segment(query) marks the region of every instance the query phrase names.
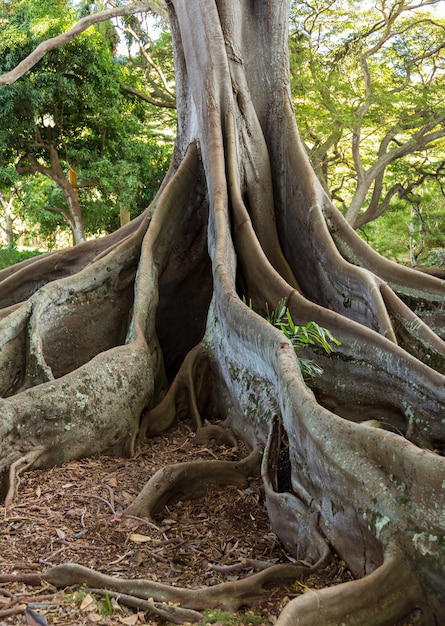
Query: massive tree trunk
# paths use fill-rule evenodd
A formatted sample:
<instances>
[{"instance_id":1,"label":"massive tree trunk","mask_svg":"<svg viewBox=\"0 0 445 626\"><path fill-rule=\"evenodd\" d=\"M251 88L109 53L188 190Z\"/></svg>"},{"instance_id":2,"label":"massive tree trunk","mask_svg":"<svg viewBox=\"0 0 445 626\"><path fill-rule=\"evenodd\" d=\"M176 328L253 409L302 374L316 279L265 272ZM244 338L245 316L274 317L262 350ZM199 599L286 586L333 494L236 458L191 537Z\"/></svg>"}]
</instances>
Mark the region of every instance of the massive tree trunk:
<instances>
[{"instance_id":1,"label":"massive tree trunk","mask_svg":"<svg viewBox=\"0 0 445 626\"><path fill-rule=\"evenodd\" d=\"M0 448L7 502L13 497L15 474L27 467L41 468L92 453L132 454L138 437L143 440L170 427L177 417L188 413L198 429L209 416L222 420L254 450L243 463L169 468L149 482L127 512L152 515L178 490L198 494L198 485L241 481L261 470L272 527L292 555L317 567L326 562L329 545L345 560L358 580L292 600L281 616L278 624L393 624L416 608L422 609L425 624L441 624L445 618L444 496L445 383L445 287L442 280L397 266L378 256L362 242L333 207L311 169L298 135L289 97L286 2L215 0L172 1L169 8L175 46L178 105L178 140L170 172L151 207L138 219L108 238L16 266L0 273L2 386ZM285 336L256 312L284 299L296 324L314 320L342 341L333 354L311 354L325 372L306 384L294 349ZM192 607L245 604L247 592L279 577L288 578L302 571L289 566L257 577L252 584L189 592L175 589L174 600ZM82 581L161 600L167 598L164 586L113 580L71 564L47 571L44 578L59 585ZM291 490L283 493L276 459L288 456Z\"/></svg>"}]
</instances>

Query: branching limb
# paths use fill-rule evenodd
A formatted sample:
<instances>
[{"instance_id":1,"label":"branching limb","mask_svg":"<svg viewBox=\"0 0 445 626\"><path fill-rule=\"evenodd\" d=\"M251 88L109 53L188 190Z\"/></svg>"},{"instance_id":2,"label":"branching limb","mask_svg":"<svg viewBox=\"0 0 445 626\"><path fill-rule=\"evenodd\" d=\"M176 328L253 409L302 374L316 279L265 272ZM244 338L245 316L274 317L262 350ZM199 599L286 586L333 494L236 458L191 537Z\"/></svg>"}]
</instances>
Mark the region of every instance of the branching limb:
<instances>
[{"instance_id":1,"label":"branching limb","mask_svg":"<svg viewBox=\"0 0 445 626\"><path fill-rule=\"evenodd\" d=\"M82 18L68 31L45 41L38 45L36 49L12 70L0 76L0 84L11 84L21 77L30 69L49 51L65 44L77 37L81 33L94 24L109 20L109 19L126 15L131 15L140 12L146 12L150 7L150 2L146 0L108 9L99 12Z\"/></svg>"}]
</instances>

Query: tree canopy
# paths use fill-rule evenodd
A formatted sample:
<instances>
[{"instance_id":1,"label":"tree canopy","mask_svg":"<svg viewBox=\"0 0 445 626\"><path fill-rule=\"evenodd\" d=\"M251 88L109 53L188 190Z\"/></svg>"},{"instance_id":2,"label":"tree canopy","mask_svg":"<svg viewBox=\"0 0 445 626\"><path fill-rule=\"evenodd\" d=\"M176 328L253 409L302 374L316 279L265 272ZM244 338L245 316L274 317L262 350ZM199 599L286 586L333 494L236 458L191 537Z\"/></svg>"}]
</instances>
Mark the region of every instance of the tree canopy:
<instances>
[{"instance_id":1,"label":"tree canopy","mask_svg":"<svg viewBox=\"0 0 445 626\"><path fill-rule=\"evenodd\" d=\"M428 178L437 181L439 191L443 182L445 121L443 90L444 78L444 42L445 20L430 11L437 2L399 3L313 2L292 3L291 55L292 83L297 119L312 162L320 179L333 198L344 210L348 221L356 228L376 219L399 198L407 199Z\"/></svg>"},{"instance_id":2,"label":"tree canopy","mask_svg":"<svg viewBox=\"0 0 445 626\"><path fill-rule=\"evenodd\" d=\"M161 180L170 150L154 139L150 128L148 110L137 101L125 96L124 88L132 79L126 67L114 61L108 39L95 28L90 28L68 44L49 53L19 82L7 89L0 89L0 116L1 139L0 163L3 167L3 181L17 181L17 176L38 174L51 180L44 208L60 216L70 224L76 244L85 239L85 227L91 233L115 230L119 224L119 208L140 212L153 196ZM14 67L26 53L48 38L70 27L77 19L74 9L60 0L39 5L37 10L34 0L21 0L2 5L4 28L0 41L1 70L6 71ZM141 173L146 171L153 172L153 183L148 182L150 177Z\"/></svg>"}]
</instances>

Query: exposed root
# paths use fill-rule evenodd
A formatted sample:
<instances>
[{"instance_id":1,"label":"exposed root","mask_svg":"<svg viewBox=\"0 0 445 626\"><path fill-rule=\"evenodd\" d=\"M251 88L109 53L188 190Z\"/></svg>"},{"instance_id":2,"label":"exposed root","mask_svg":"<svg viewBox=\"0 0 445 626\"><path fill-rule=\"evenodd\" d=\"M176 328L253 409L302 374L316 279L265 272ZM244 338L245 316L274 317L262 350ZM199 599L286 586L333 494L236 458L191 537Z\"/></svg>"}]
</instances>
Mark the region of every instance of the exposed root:
<instances>
[{"instance_id":1,"label":"exposed root","mask_svg":"<svg viewBox=\"0 0 445 626\"><path fill-rule=\"evenodd\" d=\"M88 265L106 254L125 240L131 237L140 228L146 229L148 225L145 213L133 219L130 223L111 234L103 237L87 241L70 248L59 250L34 257L0 270L0 307L3 308L17 303L21 303L28 298L44 284L76 274Z\"/></svg>"},{"instance_id":2,"label":"exposed root","mask_svg":"<svg viewBox=\"0 0 445 626\"><path fill-rule=\"evenodd\" d=\"M272 423L266 448L264 452L262 467L262 475L265 489L266 505L272 529L278 536L288 552L296 558L311 562L318 562L324 566L328 564L331 558L331 551L316 522L316 513L309 508L296 494L292 493L279 492L277 475L278 459L280 451L281 426L277 417Z\"/></svg>"},{"instance_id":3,"label":"exposed root","mask_svg":"<svg viewBox=\"0 0 445 626\"><path fill-rule=\"evenodd\" d=\"M445 342L424 322L390 289L386 283L381 285L381 292L391 316L392 322L400 345L411 354L440 373L445 373Z\"/></svg>"},{"instance_id":4,"label":"exposed root","mask_svg":"<svg viewBox=\"0 0 445 626\"><path fill-rule=\"evenodd\" d=\"M307 593L294 599L283 609L276 626L313 626L318 623L327 626L337 626L341 624L348 626L391 626L408 615L413 609L421 607L424 602L423 593L410 565L398 548L393 547L387 551L384 563L371 574L361 579Z\"/></svg>"},{"instance_id":5,"label":"exposed root","mask_svg":"<svg viewBox=\"0 0 445 626\"><path fill-rule=\"evenodd\" d=\"M326 222L336 246L344 258L355 265L365 267L386 282L402 300L408 303L409 307L422 319L427 323L430 328L440 336L444 335L444 326L443 321L445 305L444 298L443 282L434 276L398 264L382 257L363 241L347 222L342 214L334 208L330 202L324 202L323 207L323 212Z\"/></svg>"},{"instance_id":6,"label":"exposed root","mask_svg":"<svg viewBox=\"0 0 445 626\"><path fill-rule=\"evenodd\" d=\"M270 209L273 204L272 184L270 164L266 145L260 124L250 98L244 98L237 103L241 109L240 114L235 121L234 115L228 115L227 122L227 157L228 173L232 206L238 221L238 226L245 224L249 230L254 230L262 249L274 269L295 289L300 290L297 280L284 255L280 243L277 231L275 218ZM246 190L245 200L242 196L239 177L236 144L236 133L241 131L243 138L243 147L246 152L246 158L242 160L245 171L245 179L251 181ZM245 74L238 63L231 63L232 85L238 83L238 87L247 85Z\"/></svg>"},{"instance_id":7,"label":"exposed root","mask_svg":"<svg viewBox=\"0 0 445 626\"><path fill-rule=\"evenodd\" d=\"M252 453L240 462L222 461L205 461L185 462L167 466L157 471L148 482L131 505L124 510L124 515L147 516L153 517L170 501L176 499L191 499L202 496L208 488L231 484L246 488L249 483L248 479L259 476L262 456L261 448L256 448Z\"/></svg>"},{"instance_id":8,"label":"exposed root","mask_svg":"<svg viewBox=\"0 0 445 626\"><path fill-rule=\"evenodd\" d=\"M199 622L202 618L202 614L191 609L187 609L163 603L146 600L130 595L101 589L90 589L90 592L100 595L106 595L114 598L119 602L127 606L152 613L166 620L170 623L181 624Z\"/></svg>"},{"instance_id":9,"label":"exposed root","mask_svg":"<svg viewBox=\"0 0 445 626\"><path fill-rule=\"evenodd\" d=\"M27 585L36 586L42 585L43 577L41 573L23 573L21 574L0 574L0 584L8 583L13 582L21 582Z\"/></svg>"},{"instance_id":10,"label":"exposed root","mask_svg":"<svg viewBox=\"0 0 445 626\"><path fill-rule=\"evenodd\" d=\"M166 602L179 603L181 607L202 610L212 608L219 608L230 611L236 611L242 606L252 605L258 600L269 586L302 578L312 573L318 569L318 564L311 567L295 564L286 564L276 565L241 580L226 582L213 586L194 589L175 587L145 579L121 579L106 575L74 563L65 563L54 567L43 573L42 577L49 583L59 587L66 587L85 584L91 587L109 590L145 599L151 598L153 602Z\"/></svg>"},{"instance_id":11,"label":"exposed root","mask_svg":"<svg viewBox=\"0 0 445 626\"><path fill-rule=\"evenodd\" d=\"M245 570L254 569L259 570L263 570L276 565L276 561L264 561L256 559L242 559L241 562L235 563L228 565L222 565L207 563L204 564L205 569L212 571L228 574L233 573L237 573Z\"/></svg>"},{"instance_id":12,"label":"exposed root","mask_svg":"<svg viewBox=\"0 0 445 626\"><path fill-rule=\"evenodd\" d=\"M39 447L33 450L32 450L12 463L9 469L9 486L5 497L4 504L5 508L8 508L13 502L17 494L18 487L20 480L20 474L30 468L44 452L46 448Z\"/></svg>"},{"instance_id":13,"label":"exposed root","mask_svg":"<svg viewBox=\"0 0 445 626\"><path fill-rule=\"evenodd\" d=\"M173 382L163 400L155 407L146 413L142 419L140 431L142 441L166 430L172 426L179 413L188 413L196 429L202 426L202 421L199 407L202 394L205 401L209 391L209 379L207 375L209 371L209 364L205 347L200 343L187 354ZM179 406L185 402L187 406Z\"/></svg>"},{"instance_id":14,"label":"exposed root","mask_svg":"<svg viewBox=\"0 0 445 626\"><path fill-rule=\"evenodd\" d=\"M237 439L231 430L219 424L207 424L198 428L195 436L191 443L196 446L209 444L211 442L218 446L222 446L222 445L234 448L237 448Z\"/></svg>"}]
</instances>

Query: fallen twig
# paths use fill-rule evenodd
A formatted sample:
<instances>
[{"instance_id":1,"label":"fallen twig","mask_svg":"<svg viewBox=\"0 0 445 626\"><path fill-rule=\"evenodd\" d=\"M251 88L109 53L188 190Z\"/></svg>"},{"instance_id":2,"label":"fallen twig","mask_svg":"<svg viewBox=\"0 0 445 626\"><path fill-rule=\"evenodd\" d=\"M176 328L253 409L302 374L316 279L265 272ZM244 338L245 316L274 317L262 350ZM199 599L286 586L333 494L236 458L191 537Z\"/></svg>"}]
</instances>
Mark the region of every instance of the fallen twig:
<instances>
[{"instance_id":1,"label":"fallen twig","mask_svg":"<svg viewBox=\"0 0 445 626\"><path fill-rule=\"evenodd\" d=\"M82 497L91 499L95 499L103 503L108 506L113 515L116 515L116 512L114 508L114 503L109 501L104 498L103 497L91 494L73 494L78 497Z\"/></svg>"},{"instance_id":2,"label":"fallen twig","mask_svg":"<svg viewBox=\"0 0 445 626\"><path fill-rule=\"evenodd\" d=\"M7 609L4 609L0 610L0 618L7 617L24 613L26 609L26 605L21 604L21 605Z\"/></svg>"},{"instance_id":3,"label":"fallen twig","mask_svg":"<svg viewBox=\"0 0 445 626\"><path fill-rule=\"evenodd\" d=\"M263 570L268 568L277 564L277 560L271 561L263 561L255 559L244 559L240 562L228 565L223 565L206 563L205 565L206 569L217 572L222 573L234 573L249 569Z\"/></svg>"},{"instance_id":4,"label":"fallen twig","mask_svg":"<svg viewBox=\"0 0 445 626\"><path fill-rule=\"evenodd\" d=\"M0 583L19 582L34 586L38 586L42 584L43 580L44 580L42 574L39 573L33 574L26 573L28 574L4 574L0 575Z\"/></svg>"}]
</instances>

